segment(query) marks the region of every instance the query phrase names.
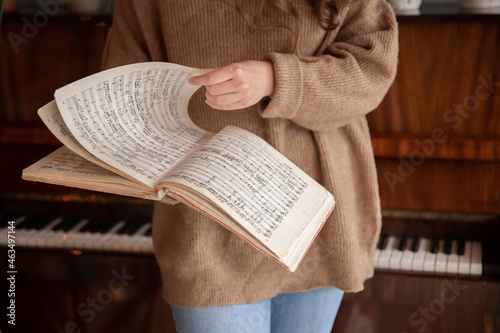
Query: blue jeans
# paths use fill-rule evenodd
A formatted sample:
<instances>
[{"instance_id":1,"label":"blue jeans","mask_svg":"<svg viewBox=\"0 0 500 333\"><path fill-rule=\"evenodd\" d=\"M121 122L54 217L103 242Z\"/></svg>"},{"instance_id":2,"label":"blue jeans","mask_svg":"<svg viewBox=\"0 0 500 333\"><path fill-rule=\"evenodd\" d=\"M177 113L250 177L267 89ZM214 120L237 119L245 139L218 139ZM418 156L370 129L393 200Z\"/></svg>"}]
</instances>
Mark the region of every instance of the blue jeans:
<instances>
[{"instance_id":1,"label":"blue jeans","mask_svg":"<svg viewBox=\"0 0 500 333\"><path fill-rule=\"evenodd\" d=\"M330 333L344 293L335 287L322 289L316 289L311 291L288 294L280 294L271 299L253 303L211 307L195 308L188 308L171 306L176 327L177 333L227 333L231 332L246 333L276 333L280 332L293 333Z\"/></svg>"}]
</instances>

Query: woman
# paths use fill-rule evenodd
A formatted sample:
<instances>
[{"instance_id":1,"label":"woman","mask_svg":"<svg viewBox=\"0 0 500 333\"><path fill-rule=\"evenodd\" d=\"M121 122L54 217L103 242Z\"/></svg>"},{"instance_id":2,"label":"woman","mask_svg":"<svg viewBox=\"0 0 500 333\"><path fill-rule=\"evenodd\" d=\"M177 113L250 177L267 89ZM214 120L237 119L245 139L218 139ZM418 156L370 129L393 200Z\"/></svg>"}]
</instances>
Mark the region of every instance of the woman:
<instances>
[{"instance_id":1,"label":"woman","mask_svg":"<svg viewBox=\"0 0 500 333\"><path fill-rule=\"evenodd\" d=\"M156 203L154 212L153 233L155 253L163 279L163 296L172 307L177 329L181 332L275 332L330 332L343 292L362 291L364 281L373 275L373 256L381 219L375 164L365 115L379 104L394 78L397 60L397 25L394 14L385 0L308 1L304 0L273 1L197 0L118 0L104 55L103 66L108 68L135 62L164 61L205 69L205 74L191 78L191 84L206 86L194 95L189 104L190 118L200 127L215 133L227 125L237 125L262 137L335 195L336 207L297 271L290 273L214 222L182 204Z\"/></svg>"}]
</instances>

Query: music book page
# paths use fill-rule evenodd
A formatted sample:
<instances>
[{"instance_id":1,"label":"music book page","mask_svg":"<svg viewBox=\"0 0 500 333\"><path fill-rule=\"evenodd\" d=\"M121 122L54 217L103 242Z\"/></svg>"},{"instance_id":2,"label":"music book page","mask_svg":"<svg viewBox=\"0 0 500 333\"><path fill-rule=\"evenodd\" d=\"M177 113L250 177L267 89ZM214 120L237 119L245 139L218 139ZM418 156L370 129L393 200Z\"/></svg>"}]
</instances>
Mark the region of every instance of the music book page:
<instances>
[{"instance_id":1,"label":"music book page","mask_svg":"<svg viewBox=\"0 0 500 333\"><path fill-rule=\"evenodd\" d=\"M170 168L182 159L185 155L208 139L213 134L199 128L189 119L187 106L190 97L199 87L187 84L187 79L197 72L177 65L164 63L150 63L147 68L140 64L134 64L123 67L115 68L101 72L58 89L55 94L56 102L66 126L84 148L102 161L126 173L154 189Z\"/></svg>"},{"instance_id":2,"label":"music book page","mask_svg":"<svg viewBox=\"0 0 500 333\"><path fill-rule=\"evenodd\" d=\"M54 100L52 101L39 109L37 113L47 127L61 143L75 153L87 160L99 166L131 180L135 180L136 183L143 184L126 173L118 169L113 167L97 158L86 150L75 138L66 125Z\"/></svg>"},{"instance_id":3,"label":"music book page","mask_svg":"<svg viewBox=\"0 0 500 333\"><path fill-rule=\"evenodd\" d=\"M78 155L64 145L58 149L37 162L30 167L29 180L36 181L43 181L50 176L52 184L67 186L72 186L95 191L101 190L109 193L142 197L154 200L165 193L152 193L149 187L131 180L126 179L119 175L97 165Z\"/></svg>"},{"instance_id":4,"label":"music book page","mask_svg":"<svg viewBox=\"0 0 500 333\"><path fill-rule=\"evenodd\" d=\"M197 195L201 194L220 207L220 210L239 222L243 228L237 231L251 230L261 243L268 246L280 256L284 255L291 244L311 221L311 214L308 210L315 211L329 201L331 205L326 205L323 214L332 208L333 197L310 177L263 140L256 136L240 128L230 126L223 129L174 169L160 185L167 187L167 193L171 192L176 193L177 188L173 182L196 190ZM323 217L314 223L323 223ZM182 195L189 195L185 191ZM216 211L212 214L221 214Z\"/></svg>"}]
</instances>

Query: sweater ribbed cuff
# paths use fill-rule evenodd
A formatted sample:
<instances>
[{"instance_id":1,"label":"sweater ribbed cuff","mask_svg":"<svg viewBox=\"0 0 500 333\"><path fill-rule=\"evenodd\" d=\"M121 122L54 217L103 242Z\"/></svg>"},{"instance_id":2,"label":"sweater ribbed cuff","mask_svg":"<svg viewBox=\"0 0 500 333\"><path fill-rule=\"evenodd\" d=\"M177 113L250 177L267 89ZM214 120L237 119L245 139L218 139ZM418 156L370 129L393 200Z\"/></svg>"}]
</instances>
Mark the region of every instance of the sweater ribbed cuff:
<instances>
[{"instance_id":1,"label":"sweater ribbed cuff","mask_svg":"<svg viewBox=\"0 0 500 333\"><path fill-rule=\"evenodd\" d=\"M259 113L264 118L279 118L292 119L298 111L302 101L303 91L303 78L302 67L299 59L295 55L287 54L271 53L265 56L265 60L269 60L274 64L275 86L273 95L271 99L266 101L259 102Z\"/></svg>"}]
</instances>

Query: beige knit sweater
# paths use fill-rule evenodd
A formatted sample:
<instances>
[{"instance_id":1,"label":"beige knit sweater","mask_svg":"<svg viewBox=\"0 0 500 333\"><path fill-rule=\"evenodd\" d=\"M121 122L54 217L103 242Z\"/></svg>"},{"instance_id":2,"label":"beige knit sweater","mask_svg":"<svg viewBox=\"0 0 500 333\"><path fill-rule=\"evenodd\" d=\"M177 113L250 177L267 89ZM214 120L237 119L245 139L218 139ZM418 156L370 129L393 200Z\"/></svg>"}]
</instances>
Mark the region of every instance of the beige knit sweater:
<instances>
[{"instance_id":1,"label":"beige knit sweater","mask_svg":"<svg viewBox=\"0 0 500 333\"><path fill-rule=\"evenodd\" d=\"M235 8L233 0L118 0L103 60L103 68L144 61L166 61L199 68L214 68L245 60L271 59L275 72L275 91L271 101L261 101L257 106L237 111L215 111L205 104L202 89L193 96L189 108L192 120L202 128L215 132L230 124L250 130L265 139L334 194L337 204L334 211L296 272L290 273L214 222L181 204L171 205L156 203L153 230L155 252L161 272L165 299L172 304L180 306L208 306L258 301L283 292L293 292L328 286L335 286L348 292L363 290L363 282L373 274L373 254L381 223L380 205L374 159L365 115L379 104L394 78L397 61L397 26L394 14L385 0L338 0L339 27L328 34L319 26L306 0L294 0L303 18L303 37L300 44L302 54L318 57L316 62L301 61L297 56L286 53L289 48L289 32L281 27L251 33ZM269 19L287 20L268 10Z\"/></svg>"}]
</instances>

